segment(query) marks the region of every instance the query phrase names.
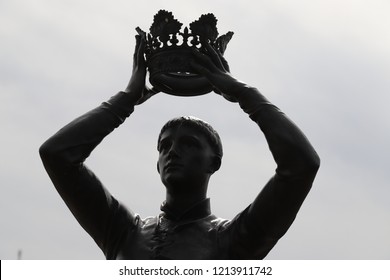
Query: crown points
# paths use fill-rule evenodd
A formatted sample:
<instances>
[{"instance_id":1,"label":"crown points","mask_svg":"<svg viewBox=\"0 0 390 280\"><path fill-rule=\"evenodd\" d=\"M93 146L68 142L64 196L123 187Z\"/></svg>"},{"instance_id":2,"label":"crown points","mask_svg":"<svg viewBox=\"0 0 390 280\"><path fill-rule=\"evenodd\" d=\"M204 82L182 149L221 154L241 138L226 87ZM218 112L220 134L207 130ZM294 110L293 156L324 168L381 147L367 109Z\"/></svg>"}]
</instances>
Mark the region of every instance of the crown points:
<instances>
[{"instance_id":1,"label":"crown points","mask_svg":"<svg viewBox=\"0 0 390 280\"><path fill-rule=\"evenodd\" d=\"M169 36L169 34L174 34L179 32L181 28L182 24L174 18L172 13L164 10L160 10L154 17L154 21L150 28L150 34L155 37L162 36Z\"/></svg>"},{"instance_id":2,"label":"crown points","mask_svg":"<svg viewBox=\"0 0 390 280\"><path fill-rule=\"evenodd\" d=\"M203 15L196 21L190 24L190 28L193 34L197 35L201 38L208 39L212 42L214 42L218 36L218 33L216 25L217 24L217 20L215 16L213 14L209 13L210 14Z\"/></svg>"}]
</instances>

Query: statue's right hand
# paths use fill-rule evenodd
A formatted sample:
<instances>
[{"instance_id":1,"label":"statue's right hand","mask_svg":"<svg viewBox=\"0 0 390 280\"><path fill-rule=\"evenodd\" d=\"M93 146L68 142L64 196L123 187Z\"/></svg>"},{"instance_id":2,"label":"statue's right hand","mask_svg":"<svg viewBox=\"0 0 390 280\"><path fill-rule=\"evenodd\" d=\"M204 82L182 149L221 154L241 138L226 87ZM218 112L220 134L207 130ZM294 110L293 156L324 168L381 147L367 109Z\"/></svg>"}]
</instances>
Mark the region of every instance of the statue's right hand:
<instances>
[{"instance_id":1,"label":"statue's right hand","mask_svg":"<svg viewBox=\"0 0 390 280\"><path fill-rule=\"evenodd\" d=\"M158 90L154 89L150 89L145 85L146 73L146 63L144 55L145 51L146 39L146 34L138 28L136 29L139 35L136 35L136 45L133 57L133 66L131 78L125 91L130 94L134 95L134 100L137 100L135 105L141 104L155 94L159 92Z\"/></svg>"}]
</instances>

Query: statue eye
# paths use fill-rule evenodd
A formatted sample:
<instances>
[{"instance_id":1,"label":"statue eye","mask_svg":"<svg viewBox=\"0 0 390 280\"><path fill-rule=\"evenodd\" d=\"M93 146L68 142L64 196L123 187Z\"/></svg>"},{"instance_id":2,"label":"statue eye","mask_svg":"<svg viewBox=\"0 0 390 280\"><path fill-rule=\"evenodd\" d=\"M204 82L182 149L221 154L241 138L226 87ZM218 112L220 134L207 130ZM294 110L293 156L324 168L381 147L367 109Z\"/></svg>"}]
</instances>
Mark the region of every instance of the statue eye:
<instances>
[{"instance_id":1,"label":"statue eye","mask_svg":"<svg viewBox=\"0 0 390 280\"><path fill-rule=\"evenodd\" d=\"M166 151L168 148L169 150L170 142L168 139L163 139L165 140L160 141L159 150L161 152Z\"/></svg>"}]
</instances>

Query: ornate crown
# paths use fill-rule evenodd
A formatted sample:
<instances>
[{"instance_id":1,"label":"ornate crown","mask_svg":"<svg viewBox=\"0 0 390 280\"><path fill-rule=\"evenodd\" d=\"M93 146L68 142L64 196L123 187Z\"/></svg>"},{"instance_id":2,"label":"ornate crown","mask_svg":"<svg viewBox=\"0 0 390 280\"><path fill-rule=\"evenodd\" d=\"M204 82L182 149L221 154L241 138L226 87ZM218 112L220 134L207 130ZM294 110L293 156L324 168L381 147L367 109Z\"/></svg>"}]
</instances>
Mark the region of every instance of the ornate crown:
<instances>
[{"instance_id":1,"label":"ornate crown","mask_svg":"<svg viewBox=\"0 0 390 280\"><path fill-rule=\"evenodd\" d=\"M150 75L149 80L151 84L159 90L173 95L190 96L204 94L211 91L212 87L206 78L196 73L191 69L190 62L192 55L192 48L196 48L201 52L207 54L206 48L202 42L209 42L213 48L223 54L229 42L233 35L233 31L219 37L216 25L217 21L216 17L211 13L203 15L197 20L193 22L181 32L182 24L173 17L172 13L161 9L154 17L154 21L150 28L150 32L146 37L146 61ZM145 33L137 27L137 32Z\"/></svg>"}]
</instances>

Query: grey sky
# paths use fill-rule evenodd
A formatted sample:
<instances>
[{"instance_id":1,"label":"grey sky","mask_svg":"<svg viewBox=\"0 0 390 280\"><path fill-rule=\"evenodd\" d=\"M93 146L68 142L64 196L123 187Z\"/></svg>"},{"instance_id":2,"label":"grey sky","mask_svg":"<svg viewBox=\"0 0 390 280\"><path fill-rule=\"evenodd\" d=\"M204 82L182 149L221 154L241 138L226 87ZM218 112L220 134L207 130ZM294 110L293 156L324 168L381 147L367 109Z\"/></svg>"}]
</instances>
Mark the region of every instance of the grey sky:
<instances>
[{"instance_id":1,"label":"grey sky","mask_svg":"<svg viewBox=\"0 0 390 280\"><path fill-rule=\"evenodd\" d=\"M40 162L38 150L41 143L69 121L98 105L125 87L130 76L136 26L148 29L156 12L162 8L173 11L175 17L187 25L204 13L213 12L218 18L218 27L221 34L233 30L235 34L225 53L233 75L259 89L303 130L317 150L322 160L322 165L312 190L290 230L269 255L267 259L390 259L390 175L388 166L390 135L389 91L390 55L390 3L386 1L339 0L257 1L156 1L116 1L2 0L0 4L0 121L1 127L0 164L0 259L15 259L20 248L25 259L103 259L103 255L93 241L76 222L54 189ZM225 152L222 168L211 180L209 190L214 214L226 218L232 218L249 204L274 172L275 166L262 133L238 107L212 93L197 98L182 98L159 94L135 110L132 116L98 146L87 162L114 195L143 217L157 214L165 193L156 170L156 139L161 126L170 118L181 115L194 115L211 123L220 132Z\"/></svg>"}]
</instances>

